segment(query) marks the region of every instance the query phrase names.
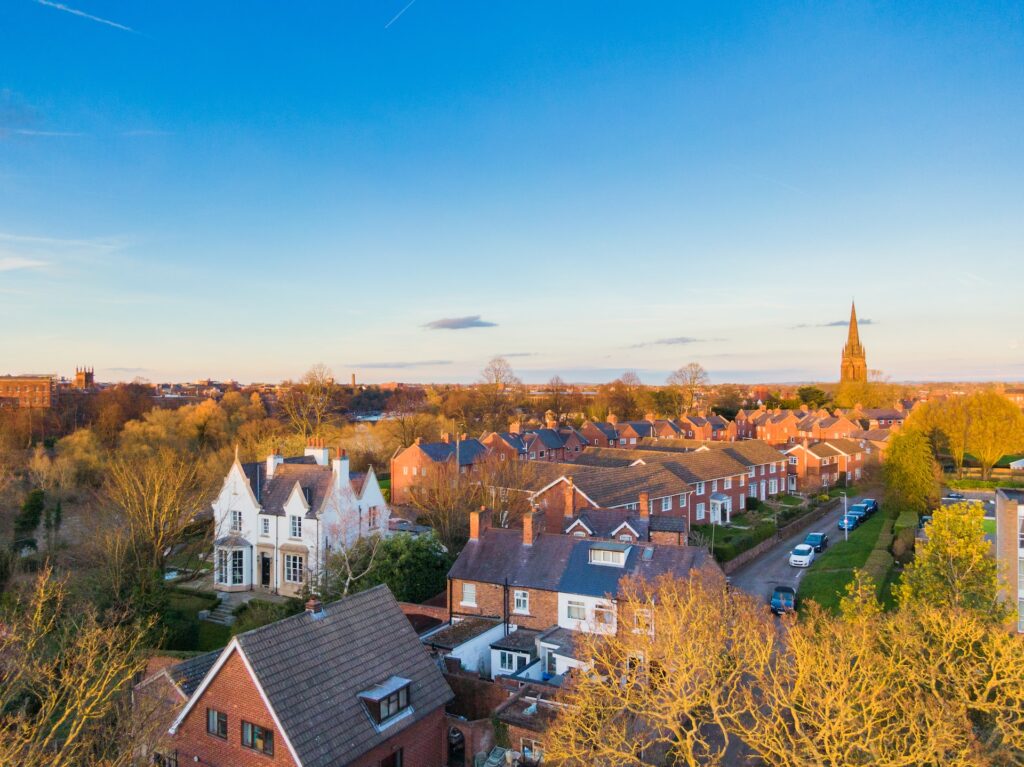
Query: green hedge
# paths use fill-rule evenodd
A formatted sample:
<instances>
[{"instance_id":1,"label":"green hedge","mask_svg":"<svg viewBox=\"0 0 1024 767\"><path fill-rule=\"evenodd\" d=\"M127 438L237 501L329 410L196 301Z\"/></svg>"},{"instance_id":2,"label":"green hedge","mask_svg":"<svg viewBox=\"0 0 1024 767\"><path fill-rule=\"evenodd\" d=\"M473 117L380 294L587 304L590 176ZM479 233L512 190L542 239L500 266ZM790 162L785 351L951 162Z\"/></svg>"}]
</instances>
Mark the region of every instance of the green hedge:
<instances>
[{"instance_id":1,"label":"green hedge","mask_svg":"<svg viewBox=\"0 0 1024 767\"><path fill-rule=\"evenodd\" d=\"M916 535L916 527L914 528L903 528L896 534L895 539L892 544L892 552L896 560L902 564L908 564L913 557Z\"/></svg>"},{"instance_id":2,"label":"green hedge","mask_svg":"<svg viewBox=\"0 0 1024 767\"><path fill-rule=\"evenodd\" d=\"M918 525L918 513L911 511L904 511L899 514L895 521L894 531L897 537L902 530L907 529L916 530Z\"/></svg>"},{"instance_id":3,"label":"green hedge","mask_svg":"<svg viewBox=\"0 0 1024 767\"><path fill-rule=\"evenodd\" d=\"M887 551L875 548L868 557L862 569L866 573L871 577L880 593L883 585L887 579L890 571L894 564L893 556Z\"/></svg>"},{"instance_id":4,"label":"green hedge","mask_svg":"<svg viewBox=\"0 0 1024 767\"><path fill-rule=\"evenodd\" d=\"M878 539L875 545L876 550L888 551L891 547L895 537L893 532L894 520L890 518L886 518L883 523Z\"/></svg>"},{"instance_id":5,"label":"green hedge","mask_svg":"<svg viewBox=\"0 0 1024 767\"><path fill-rule=\"evenodd\" d=\"M717 530L714 548L714 555L719 562L727 562L772 536L776 531L775 525L771 522L762 522L752 529L741 531L736 535L732 536L725 540L717 540Z\"/></svg>"}]
</instances>

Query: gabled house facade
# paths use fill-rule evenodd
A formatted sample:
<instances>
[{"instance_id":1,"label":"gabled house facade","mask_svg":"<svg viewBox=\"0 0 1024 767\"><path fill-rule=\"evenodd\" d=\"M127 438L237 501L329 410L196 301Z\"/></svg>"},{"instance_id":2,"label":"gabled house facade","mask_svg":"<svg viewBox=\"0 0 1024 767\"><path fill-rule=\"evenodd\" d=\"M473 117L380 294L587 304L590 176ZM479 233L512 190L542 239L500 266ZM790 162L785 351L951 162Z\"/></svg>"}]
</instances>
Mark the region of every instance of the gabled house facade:
<instances>
[{"instance_id":1,"label":"gabled house facade","mask_svg":"<svg viewBox=\"0 0 1024 767\"><path fill-rule=\"evenodd\" d=\"M311 600L305 612L233 637L206 673L170 726L167 748L176 754L177 763L238 767L276 764L291 767L413 767L439 767L447 763L445 706L454 696L436 664L430 659L413 628L387 588L380 586L327 605Z\"/></svg>"},{"instance_id":2,"label":"gabled house facade","mask_svg":"<svg viewBox=\"0 0 1024 767\"><path fill-rule=\"evenodd\" d=\"M812 443L808 441L791 447L785 451L788 457L787 467L789 490L812 494L841 484L854 482L862 478L866 459L865 449L861 443L855 440L839 439Z\"/></svg>"},{"instance_id":3,"label":"gabled house facade","mask_svg":"<svg viewBox=\"0 0 1024 767\"><path fill-rule=\"evenodd\" d=\"M488 453L487 447L478 439L469 439L464 433L460 438L445 434L440 442L426 442L421 438L417 438L414 443L408 447L397 450L391 460L391 498L393 504L405 504L409 502L411 488L426 482L440 467L458 465L459 472L463 474L471 473L474 466L485 458Z\"/></svg>"},{"instance_id":4,"label":"gabled house facade","mask_svg":"<svg viewBox=\"0 0 1024 767\"><path fill-rule=\"evenodd\" d=\"M579 431L586 439L589 445L600 447L616 447L619 443L618 433L614 425L610 423L597 421L587 421L582 424Z\"/></svg>"},{"instance_id":5,"label":"gabled house facade","mask_svg":"<svg viewBox=\"0 0 1024 767\"><path fill-rule=\"evenodd\" d=\"M302 457L288 459L274 453L263 463L242 464L235 459L212 506L215 526L214 557L214 589L221 591L243 591L255 589L291 596L299 594L307 581L317 575L328 552L349 547L361 537L387 533L390 512L372 467L364 474L350 474L348 456L342 451L331 461L329 449L321 444L310 444Z\"/></svg>"}]
</instances>

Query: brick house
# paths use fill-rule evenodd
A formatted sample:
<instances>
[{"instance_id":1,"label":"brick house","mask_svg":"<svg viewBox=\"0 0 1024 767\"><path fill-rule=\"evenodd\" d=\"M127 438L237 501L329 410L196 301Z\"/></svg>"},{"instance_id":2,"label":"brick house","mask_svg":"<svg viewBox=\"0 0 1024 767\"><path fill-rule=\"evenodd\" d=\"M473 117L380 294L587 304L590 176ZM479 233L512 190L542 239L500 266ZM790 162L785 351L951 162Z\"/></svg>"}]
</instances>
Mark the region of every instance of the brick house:
<instances>
[{"instance_id":1,"label":"brick house","mask_svg":"<svg viewBox=\"0 0 1024 767\"><path fill-rule=\"evenodd\" d=\"M1024 635L1024 490L1001 488L996 490L996 531L995 554L1003 587L1001 595L1009 608L1011 615L1016 618L1016 630Z\"/></svg>"},{"instance_id":2,"label":"brick house","mask_svg":"<svg viewBox=\"0 0 1024 767\"><path fill-rule=\"evenodd\" d=\"M469 540L449 572L449 604L454 619L490 618L515 627L511 633L491 643L491 669L494 676L509 675L521 681L535 680L559 685L566 671L586 665L586 660L572 655L572 637L575 632L608 633L632 629L632 622L618 613L619 580L629 575L652 579L665 572L685 576L697 567L718 567L703 548L635 541L610 540L581 535L543 532L547 525L543 510L525 516L522 529L492 528L489 509L471 513Z\"/></svg>"},{"instance_id":3,"label":"brick house","mask_svg":"<svg viewBox=\"0 0 1024 767\"><path fill-rule=\"evenodd\" d=\"M398 449L391 459L391 499L393 504L406 504L410 501L409 490L442 466L454 466L457 460L460 473L468 473L472 471L473 466L487 455L487 447L477 439L468 439L465 434L458 439L453 439L451 435L445 433L441 441L428 443L418 437L410 447Z\"/></svg>"},{"instance_id":4,"label":"brick house","mask_svg":"<svg viewBox=\"0 0 1024 767\"><path fill-rule=\"evenodd\" d=\"M818 441L832 439L849 438L851 434L861 428L858 424L841 414L835 415L810 415L798 423L798 440L805 439Z\"/></svg>"},{"instance_id":5,"label":"brick house","mask_svg":"<svg viewBox=\"0 0 1024 767\"><path fill-rule=\"evenodd\" d=\"M815 493L848 482L859 480L862 476L866 460L864 446L856 440L840 439L812 443L808 441L791 447L785 451L788 457L788 485L790 490L808 493Z\"/></svg>"},{"instance_id":6,"label":"brick house","mask_svg":"<svg viewBox=\"0 0 1024 767\"><path fill-rule=\"evenodd\" d=\"M604 422L594 421L585 421L580 428L580 432L590 445L601 447L614 447L618 446L618 434L613 424Z\"/></svg>"},{"instance_id":7,"label":"brick house","mask_svg":"<svg viewBox=\"0 0 1024 767\"><path fill-rule=\"evenodd\" d=\"M440 767L447 762L445 706L454 696L437 666L430 660L413 628L386 587L382 585L327 605L311 602L303 613L236 636L219 654L169 728L168 748L176 752L177 762L237 767L277 764L293 767L330 767L341 764L357 767Z\"/></svg>"},{"instance_id":8,"label":"brick house","mask_svg":"<svg viewBox=\"0 0 1024 767\"><path fill-rule=\"evenodd\" d=\"M575 429L549 421L547 426L540 429L522 430L519 423L512 423L508 432L493 432L481 438L481 442L492 454L504 455L506 459L557 462L572 461L589 442L583 434Z\"/></svg>"}]
</instances>

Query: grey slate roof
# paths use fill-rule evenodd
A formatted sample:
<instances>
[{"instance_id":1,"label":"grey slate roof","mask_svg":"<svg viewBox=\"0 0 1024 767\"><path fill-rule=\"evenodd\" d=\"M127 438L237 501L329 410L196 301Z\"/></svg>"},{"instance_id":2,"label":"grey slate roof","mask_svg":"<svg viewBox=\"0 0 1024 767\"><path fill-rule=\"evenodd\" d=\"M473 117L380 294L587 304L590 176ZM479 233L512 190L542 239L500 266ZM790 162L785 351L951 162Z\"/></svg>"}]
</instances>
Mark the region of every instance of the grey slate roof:
<instances>
[{"instance_id":1,"label":"grey slate roof","mask_svg":"<svg viewBox=\"0 0 1024 767\"><path fill-rule=\"evenodd\" d=\"M617 545L606 541L555 534L541 534L531 547L523 545L521 530L490 528L478 540L468 542L449 572L450 578L485 583L503 584L507 577L508 585L596 597L619 594L618 582L622 577L635 574L649 579L666 572L686 575L692 568L702 566L707 560L707 552L700 548L645 543L623 544L629 551L624 568L589 563L589 549ZM650 560L642 556L644 549L652 549Z\"/></svg>"},{"instance_id":2,"label":"grey slate roof","mask_svg":"<svg viewBox=\"0 0 1024 767\"><path fill-rule=\"evenodd\" d=\"M386 586L379 586L324 606L324 615L316 620L306 612L239 635L237 639L304 767L331 767L346 764L447 703L454 697L437 666L432 662L417 635ZM412 681L410 697L415 712L378 733L357 695L395 675Z\"/></svg>"},{"instance_id":3,"label":"grey slate roof","mask_svg":"<svg viewBox=\"0 0 1024 767\"><path fill-rule=\"evenodd\" d=\"M266 472L266 461L242 464L242 469L249 482L250 487L255 495L257 501L261 503L267 483ZM284 464L316 464L315 457L311 456L284 457Z\"/></svg>"},{"instance_id":4,"label":"grey slate roof","mask_svg":"<svg viewBox=\"0 0 1024 767\"><path fill-rule=\"evenodd\" d=\"M475 439L458 440L458 457L460 466L472 465L486 453L486 448L479 440ZM456 442L443 442L420 443L419 447L435 462L444 462L456 455Z\"/></svg>"},{"instance_id":5,"label":"grey slate roof","mask_svg":"<svg viewBox=\"0 0 1024 767\"><path fill-rule=\"evenodd\" d=\"M171 667L168 671L169 676L187 697L191 696L216 661L220 654L220 649L212 652L193 657Z\"/></svg>"},{"instance_id":6,"label":"grey slate roof","mask_svg":"<svg viewBox=\"0 0 1024 767\"><path fill-rule=\"evenodd\" d=\"M266 486L263 492L264 497L261 502L264 514L284 515L284 505L291 494L297 481L305 493L310 507L307 516L315 516L316 512L329 494L334 477L330 466L320 466L314 463L310 464L286 463L276 467L274 476Z\"/></svg>"}]
</instances>

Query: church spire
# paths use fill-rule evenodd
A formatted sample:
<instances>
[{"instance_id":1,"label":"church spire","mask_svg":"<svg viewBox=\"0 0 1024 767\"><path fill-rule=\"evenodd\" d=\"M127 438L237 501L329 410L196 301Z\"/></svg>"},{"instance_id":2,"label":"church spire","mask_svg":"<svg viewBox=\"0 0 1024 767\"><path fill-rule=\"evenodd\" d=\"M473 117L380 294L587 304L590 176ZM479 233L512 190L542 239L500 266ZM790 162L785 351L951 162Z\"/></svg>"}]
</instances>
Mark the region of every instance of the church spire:
<instances>
[{"instance_id":1,"label":"church spire","mask_svg":"<svg viewBox=\"0 0 1024 767\"><path fill-rule=\"evenodd\" d=\"M857 320L855 302L851 302L851 313L850 317L847 343L850 348L855 348L860 345L858 324Z\"/></svg>"},{"instance_id":2,"label":"church spire","mask_svg":"<svg viewBox=\"0 0 1024 767\"><path fill-rule=\"evenodd\" d=\"M859 330L856 313L855 302L851 302L851 313L850 317L847 342L843 350L840 379L840 383L855 382L867 382L867 368L865 351L859 339Z\"/></svg>"}]
</instances>

